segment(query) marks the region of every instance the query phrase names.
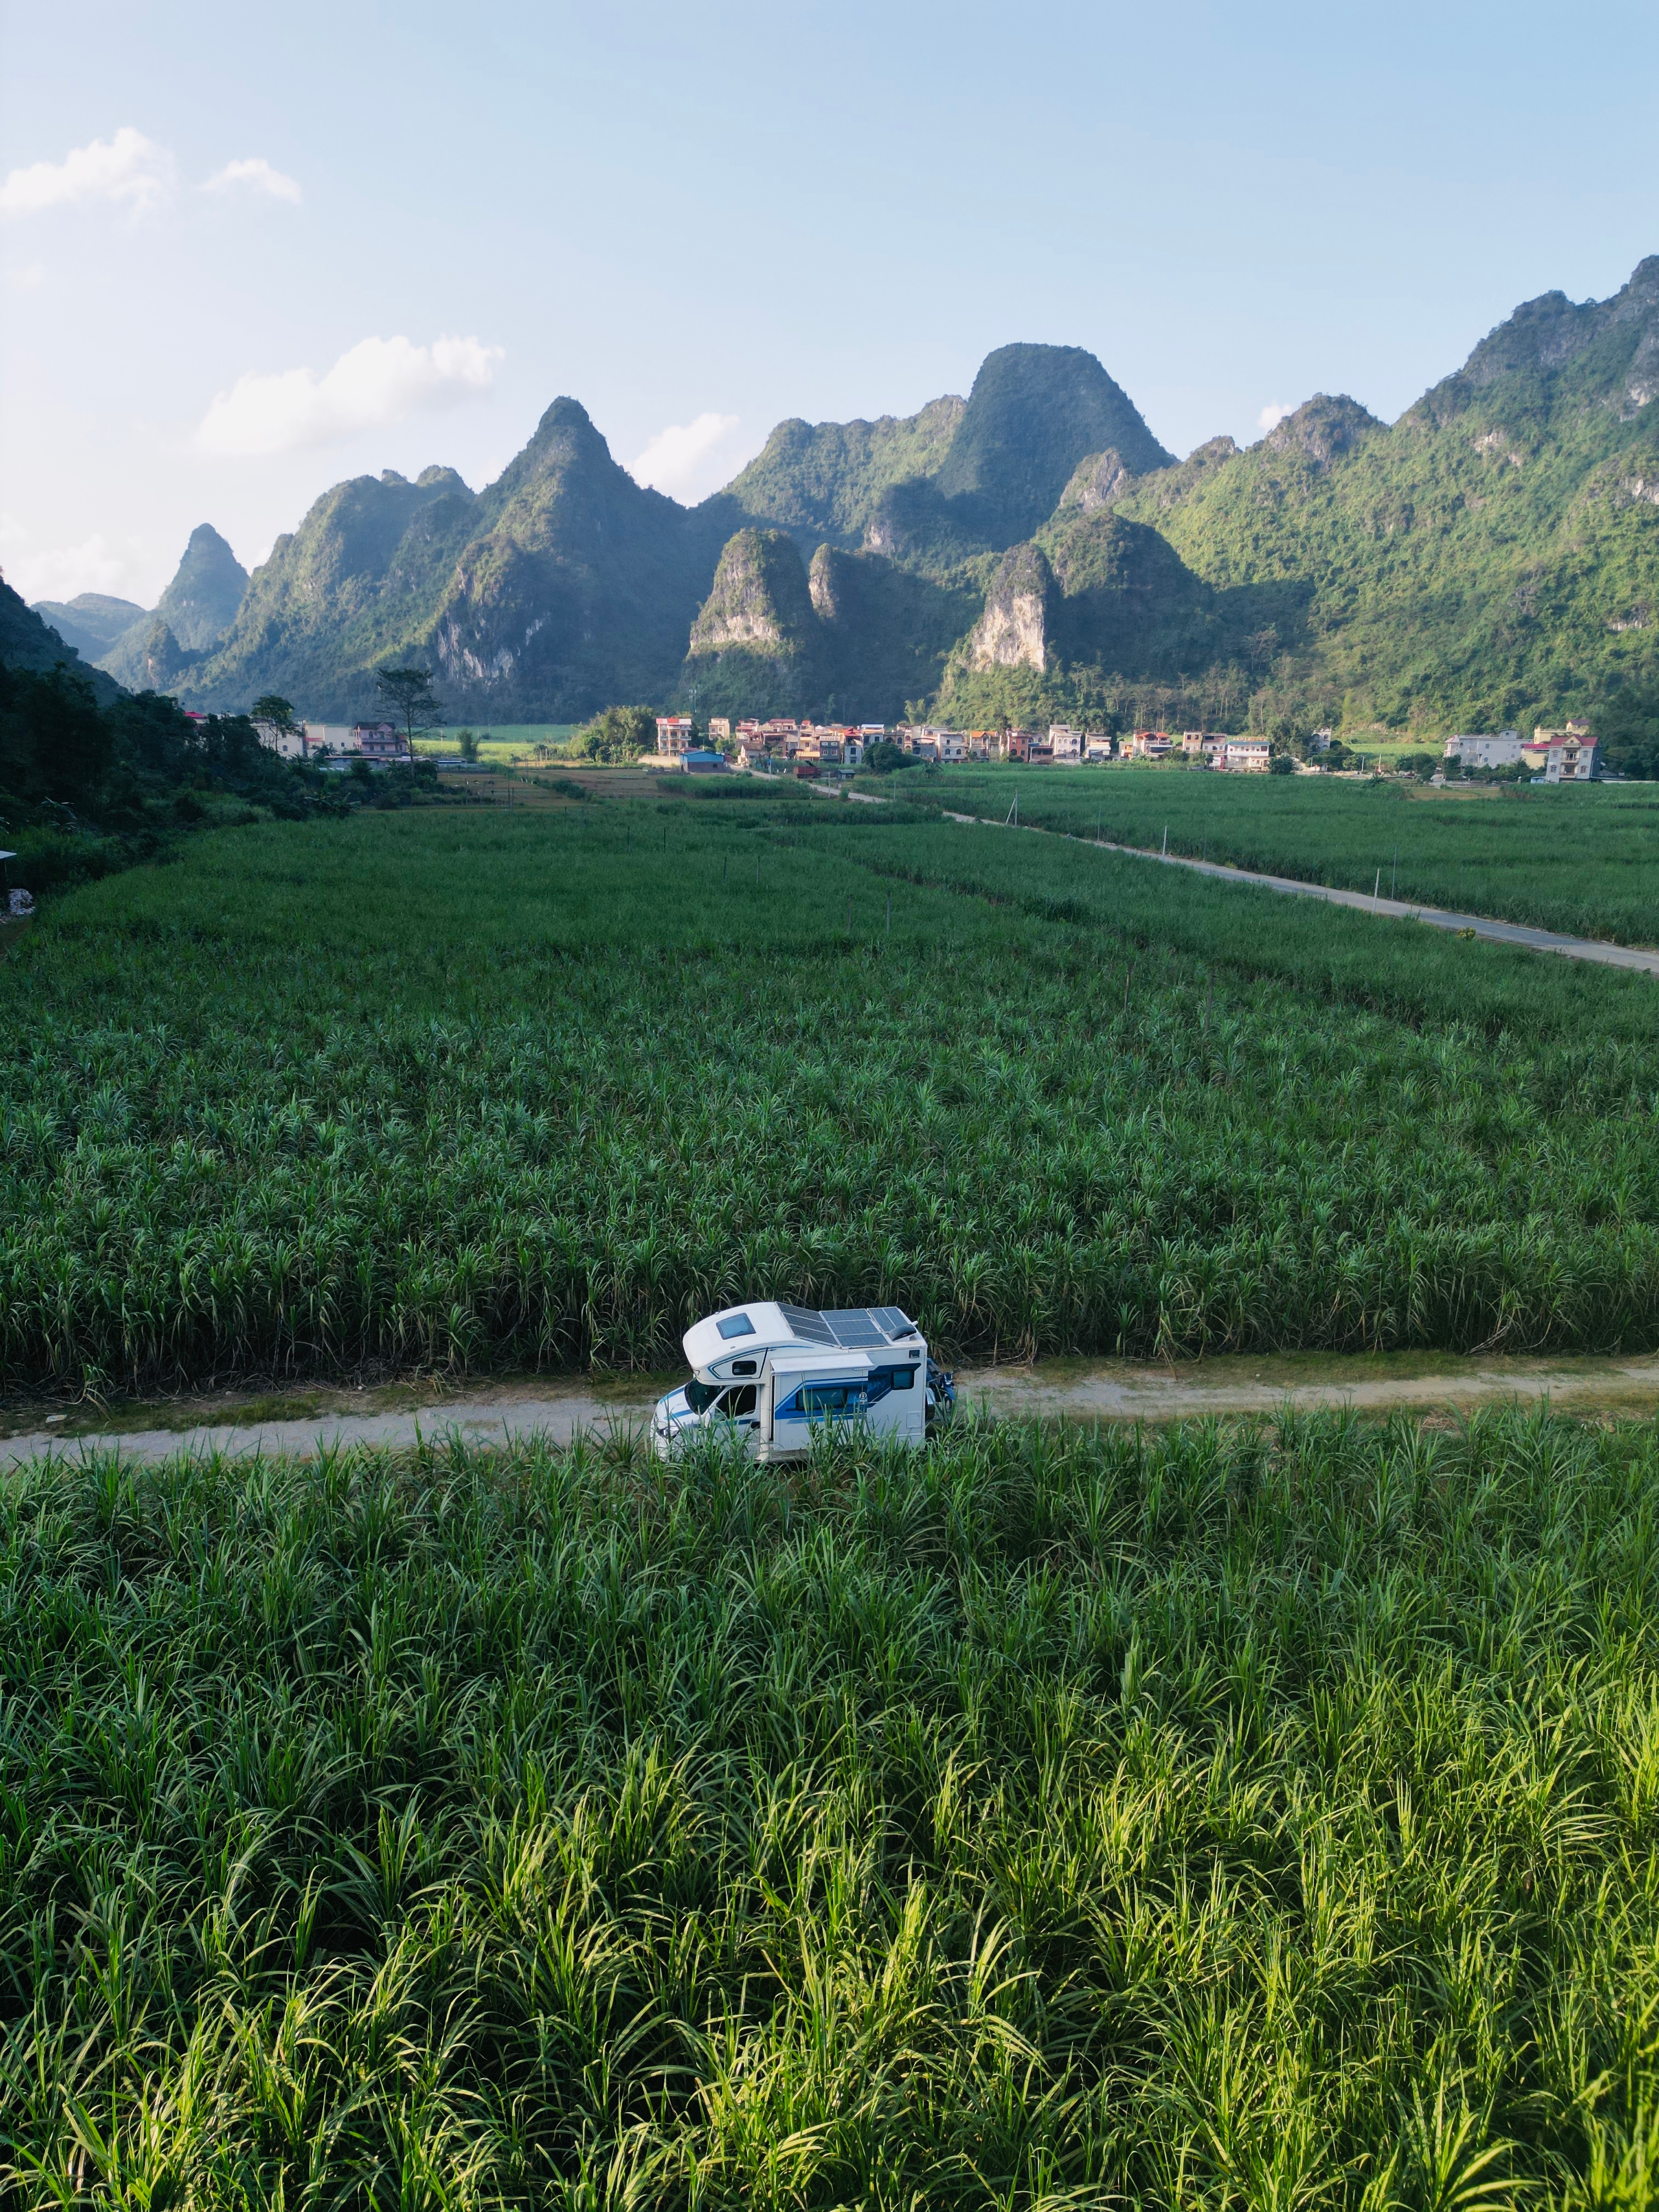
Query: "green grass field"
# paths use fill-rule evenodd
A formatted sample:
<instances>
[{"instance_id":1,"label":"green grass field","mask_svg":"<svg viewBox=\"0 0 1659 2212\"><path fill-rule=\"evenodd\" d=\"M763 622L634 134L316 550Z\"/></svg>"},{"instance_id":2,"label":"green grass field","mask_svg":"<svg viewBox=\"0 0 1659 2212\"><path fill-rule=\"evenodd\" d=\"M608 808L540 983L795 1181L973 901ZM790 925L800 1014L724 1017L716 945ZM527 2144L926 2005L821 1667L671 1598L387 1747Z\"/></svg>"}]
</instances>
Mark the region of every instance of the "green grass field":
<instances>
[{"instance_id":1,"label":"green grass field","mask_svg":"<svg viewBox=\"0 0 1659 2212\"><path fill-rule=\"evenodd\" d=\"M1505 1418L1447 1433L1324 1419L1160 1435L969 1432L909 1462L846 1450L793 1476L711 1459L665 1473L623 1450L132 1469L59 1461L0 1487L0 2191L18 2207L1640 2207L1658 2197L1659 1444L1655 1433Z\"/></svg>"},{"instance_id":2,"label":"green grass field","mask_svg":"<svg viewBox=\"0 0 1659 2212\"><path fill-rule=\"evenodd\" d=\"M1490 787L1464 795L1397 782L1214 775L1164 768L1026 768L995 765L860 779L860 788L880 794L898 782L914 801L1005 819L1017 790L1021 821L1135 846L1159 848L1166 829L1171 852L1369 892L1379 884L1384 895L1625 943L1659 945L1659 794L1645 785L1545 789Z\"/></svg>"},{"instance_id":3,"label":"green grass field","mask_svg":"<svg viewBox=\"0 0 1659 2212\"><path fill-rule=\"evenodd\" d=\"M1659 1343L1659 1002L1653 982L1177 875L1062 842L816 800L738 780L535 813L438 809L233 830L196 838L173 866L131 872L55 902L0 970L9 1045L0 1109L0 1375L10 1390L140 1390L240 1377L441 1367L662 1368L696 1315L747 1295L906 1305L951 1357L1075 1351L1188 1356L1208 1349L1643 1347Z\"/></svg>"},{"instance_id":4,"label":"green grass field","mask_svg":"<svg viewBox=\"0 0 1659 2212\"><path fill-rule=\"evenodd\" d=\"M454 728L416 738L416 750L422 754L453 755L457 750L459 728L470 726L478 741L479 758L493 765L506 766L517 758L528 758L540 744L556 750L562 747L579 726L575 724L465 726L458 724Z\"/></svg>"}]
</instances>

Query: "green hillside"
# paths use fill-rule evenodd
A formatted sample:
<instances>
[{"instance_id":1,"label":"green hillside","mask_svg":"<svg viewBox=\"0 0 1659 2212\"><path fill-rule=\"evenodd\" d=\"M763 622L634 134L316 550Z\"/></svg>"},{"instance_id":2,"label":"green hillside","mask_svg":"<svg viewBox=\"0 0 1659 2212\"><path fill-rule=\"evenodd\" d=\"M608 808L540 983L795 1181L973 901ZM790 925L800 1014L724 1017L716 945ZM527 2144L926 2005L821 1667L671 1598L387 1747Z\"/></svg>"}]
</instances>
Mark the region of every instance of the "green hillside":
<instances>
[{"instance_id":1,"label":"green hillside","mask_svg":"<svg viewBox=\"0 0 1659 2212\"><path fill-rule=\"evenodd\" d=\"M58 632L59 637L84 659L95 662L131 627L145 617L145 610L130 600L110 595L86 592L68 602L42 601L33 603L31 611Z\"/></svg>"},{"instance_id":2,"label":"green hillside","mask_svg":"<svg viewBox=\"0 0 1659 2212\"><path fill-rule=\"evenodd\" d=\"M372 703L374 669L388 659L421 659L436 671L443 695L459 715L568 720L617 696L661 696L672 684L720 549L713 527L662 495L635 484L575 400L560 398L548 409L530 442L486 492L475 495L453 469L430 467L413 483L392 471L334 487L254 575L234 624L191 681L195 696L227 702L277 689L316 716L357 714Z\"/></svg>"},{"instance_id":3,"label":"green hillside","mask_svg":"<svg viewBox=\"0 0 1659 2212\"><path fill-rule=\"evenodd\" d=\"M0 578L0 667L47 673L61 663L86 677L99 703L106 705L119 696L120 686L101 671L84 662L76 649Z\"/></svg>"},{"instance_id":4,"label":"green hillside","mask_svg":"<svg viewBox=\"0 0 1659 2212\"><path fill-rule=\"evenodd\" d=\"M776 425L762 452L707 507L735 527L744 518L789 530L807 553L822 542L848 548L861 545L882 495L896 483L931 476L944 464L968 403L949 395L929 404L914 416L812 425L795 417Z\"/></svg>"},{"instance_id":5,"label":"green hillside","mask_svg":"<svg viewBox=\"0 0 1659 2212\"><path fill-rule=\"evenodd\" d=\"M475 495L452 469L355 479L329 490L252 578L222 636L182 572L167 601L120 641L124 677L222 709L273 689L319 718L356 714L372 705L374 670L391 659L429 665L453 720L574 720L620 698L755 712L830 711L890 720L915 702L958 720L1085 719L1117 727L1145 720L1284 729L1327 723L1424 733L1588 716L1626 768L1659 769L1659 258L1607 301L1574 304L1557 292L1523 306L1392 426L1347 396L1316 395L1249 449L1220 436L1176 462L1097 360L1078 348L1012 344L987 356L967 399L941 398L912 416L836 424L786 421L727 489L692 510L635 483L574 399L557 399L499 481ZM240 572L219 539L220 612Z\"/></svg>"},{"instance_id":6,"label":"green hillside","mask_svg":"<svg viewBox=\"0 0 1659 2212\"><path fill-rule=\"evenodd\" d=\"M1653 619L1659 605L1659 258L1644 262L1613 301L1575 307L1558 293L1524 307L1392 428L1376 423L1350 401L1316 398L1251 449L1146 479L1127 490L1115 511L1159 530L1194 572L1219 589L1270 584L1304 595L1304 618L1281 631L1274 678L1320 714L1401 726L1496 728L1584 712L1630 750L1659 739L1659 668Z\"/></svg>"}]
</instances>

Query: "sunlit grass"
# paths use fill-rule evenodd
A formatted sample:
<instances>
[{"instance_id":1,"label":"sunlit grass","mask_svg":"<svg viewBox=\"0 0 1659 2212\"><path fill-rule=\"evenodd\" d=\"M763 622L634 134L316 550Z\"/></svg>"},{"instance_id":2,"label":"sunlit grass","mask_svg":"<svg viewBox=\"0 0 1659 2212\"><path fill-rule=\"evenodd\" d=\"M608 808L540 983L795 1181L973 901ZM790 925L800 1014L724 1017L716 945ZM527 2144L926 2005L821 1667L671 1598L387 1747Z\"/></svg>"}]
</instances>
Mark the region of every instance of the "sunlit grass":
<instances>
[{"instance_id":1,"label":"sunlit grass","mask_svg":"<svg viewBox=\"0 0 1659 2212\"><path fill-rule=\"evenodd\" d=\"M1134 1435L1007 1429L959 1433L923 1459L843 1452L786 1476L712 1458L664 1472L627 1449L341 1456L317 1465L61 1463L20 1474L0 1496L0 2172L16 2204L1285 2205L1648 2204L1659 2189L1659 1912L1652 1870L1659 1801L1659 1442L1652 1427L1592 1431L1545 1417L1479 1419L1455 1434L1322 1417Z\"/></svg>"},{"instance_id":2,"label":"sunlit grass","mask_svg":"<svg viewBox=\"0 0 1659 2212\"><path fill-rule=\"evenodd\" d=\"M0 1084L0 1376L14 1389L124 1389L391 1367L663 1368L698 1315L748 1295L905 1306L951 1356L1298 1350L1650 1347L1659 1338L1659 1060L1654 983L1211 884L1049 840L755 793L572 805L556 817L435 810L203 836L177 865L111 878L46 912L0 972L9 1038Z\"/></svg>"}]
</instances>

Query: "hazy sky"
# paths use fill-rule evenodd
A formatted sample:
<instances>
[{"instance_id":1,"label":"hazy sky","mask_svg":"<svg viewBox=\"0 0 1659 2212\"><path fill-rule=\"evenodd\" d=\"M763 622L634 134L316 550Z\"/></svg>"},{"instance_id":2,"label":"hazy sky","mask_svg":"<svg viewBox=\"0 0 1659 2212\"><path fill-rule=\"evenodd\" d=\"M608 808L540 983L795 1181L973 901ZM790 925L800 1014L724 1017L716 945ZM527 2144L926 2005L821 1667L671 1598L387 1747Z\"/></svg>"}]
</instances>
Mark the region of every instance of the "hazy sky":
<instances>
[{"instance_id":1,"label":"hazy sky","mask_svg":"<svg viewBox=\"0 0 1659 2212\"><path fill-rule=\"evenodd\" d=\"M1392 417L1521 301L1548 289L1605 297L1659 244L1659 174L1652 144L1659 10L1645 3L1321 6L866 4L595 5L290 0L278 11L187 0L0 0L0 567L28 599L101 590L153 603L198 521L213 521L252 567L327 485L348 475L449 462L477 487L500 471L556 393L579 397L624 465L686 499L724 483L779 420L908 412L944 391L966 392L985 352L1014 338L1092 349L1177 453L1224 429L1242 441L1315 390L1345 391Z\"/></svg>"}]
</instances>

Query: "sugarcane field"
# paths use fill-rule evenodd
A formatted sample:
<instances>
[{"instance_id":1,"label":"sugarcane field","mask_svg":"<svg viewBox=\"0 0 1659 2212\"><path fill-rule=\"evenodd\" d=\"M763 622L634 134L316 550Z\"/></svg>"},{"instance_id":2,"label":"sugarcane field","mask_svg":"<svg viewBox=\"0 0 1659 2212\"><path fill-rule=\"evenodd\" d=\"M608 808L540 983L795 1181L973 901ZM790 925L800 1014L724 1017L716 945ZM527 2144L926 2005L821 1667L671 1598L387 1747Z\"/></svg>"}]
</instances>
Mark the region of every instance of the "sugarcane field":
<instances>
[{"instance_id":1,"label":"sugarcane field","mask_svg":"<svg viewBox=\"0 0 1659 2212\"><path fill-rule=\"evenodd\" d=\"M0 2201L41 2204L1639 2205L1659 2189L1659 978L1206 872L1285 862L1296 817L1197 812L1030 777L969 767L857 800L775 778L579 774L515 806L474 802L210 825L164 858L59 888L0 937L9 1044L0 1108ZM1501 834L1537 856L1522 921L1640 951L1629 872L1659 854L1650 815L1614 790L1545 799ZM1492 914L1490 827L1389 820L1424 891ZM526 1414L481 1439L447 1419L528 1396ZM1330 852L1364 818L1299 792ZM1249 1373L1256 1395L1202 1401L1205 1379ZM352 1415L369 1406L416 1409L395 1436Z\"/></svg>"}]
</instances>

